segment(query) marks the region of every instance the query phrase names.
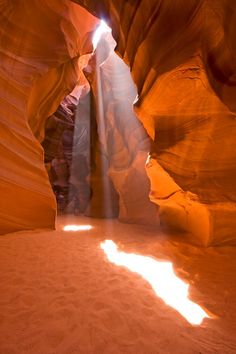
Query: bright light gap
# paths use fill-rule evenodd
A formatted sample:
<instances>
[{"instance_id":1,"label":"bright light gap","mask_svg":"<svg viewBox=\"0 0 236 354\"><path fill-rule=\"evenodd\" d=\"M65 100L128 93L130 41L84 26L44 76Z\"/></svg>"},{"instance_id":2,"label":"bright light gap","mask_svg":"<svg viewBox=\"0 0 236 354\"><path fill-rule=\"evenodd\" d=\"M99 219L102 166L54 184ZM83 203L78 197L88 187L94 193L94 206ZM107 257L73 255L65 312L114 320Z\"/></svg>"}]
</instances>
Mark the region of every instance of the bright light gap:
<instances>
[{"instance_id":1,"label":"bright light gap","mask_svg":"<svg viewBox=\"0 0 236 354\"><path fill-rule=\"evenodd\" d=\"M115 264L118 266L124 266L133 272L140 274L143 278L149 282L157 296L161 298L165 303L173 308L177 311L192 325L200 325L204 318L209 318L208 314L198 305L188 298L189 293L188 291L189 285L175 275L172 263L170 262L166 262L158 261L153 258L132 253L127 253L118 251L117 246L112 240L106 240L100 244L110 262Z\"/></svg>"},{"instance_id":2,"label":"bright light gap","mask_svg":"<svg viewBox=\"0 0 236 354\"><path fill-rule=\"evenodd\" d=\"M65 226L64 226L63 230L66 231L70 231L74 232L79 231L84 231L91 230L93 227L90 225L67 225Z\"/></svg>"},{"instance_id":3,"label":"bright light gap","mask_svg":"<svg viewBox=\"0 0 236 354\"><path fill-rule=\"evenodd\" d=\"M104 20L101 20L99 27L97 29L94 34L93 39L92 41L94 50L95 50L101 38L102 34L107 32L111 32L111 28L108 26Z\"/></svg>"}]
</instances>

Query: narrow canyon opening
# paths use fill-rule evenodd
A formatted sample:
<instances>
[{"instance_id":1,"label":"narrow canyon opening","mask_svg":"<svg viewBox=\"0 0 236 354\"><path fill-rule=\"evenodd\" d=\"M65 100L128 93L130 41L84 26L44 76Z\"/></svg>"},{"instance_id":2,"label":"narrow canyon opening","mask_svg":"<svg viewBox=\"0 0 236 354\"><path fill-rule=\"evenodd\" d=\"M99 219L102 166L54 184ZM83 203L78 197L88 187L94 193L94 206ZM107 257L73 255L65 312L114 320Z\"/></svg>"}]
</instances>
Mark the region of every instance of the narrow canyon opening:
<instances>
[{"instance_id":1,"label":"narrow canyon opening","mask_svg":"<svg viewBox=\"0 0 236 354\"><path fill-rule=\"evenodd\" d=\"M142 124L134 113L133 104L137 95L137 90L131 76L129 68L114 51L116 43L111 34L111 30L102 19L93 35L93 52L79 58L80 75L78 83L70 94L65 97L54 114L47 119L45 127L45 135L42 144L44 151L44 161L57 202L58 215L62 214L83 215L92 217L111 218L117 218L121 221L139 224L158 226L158 221L157 207L149 200L150 184L145 168L146 163L150 150L151 140Z\"/></svg>"}]
</instances>

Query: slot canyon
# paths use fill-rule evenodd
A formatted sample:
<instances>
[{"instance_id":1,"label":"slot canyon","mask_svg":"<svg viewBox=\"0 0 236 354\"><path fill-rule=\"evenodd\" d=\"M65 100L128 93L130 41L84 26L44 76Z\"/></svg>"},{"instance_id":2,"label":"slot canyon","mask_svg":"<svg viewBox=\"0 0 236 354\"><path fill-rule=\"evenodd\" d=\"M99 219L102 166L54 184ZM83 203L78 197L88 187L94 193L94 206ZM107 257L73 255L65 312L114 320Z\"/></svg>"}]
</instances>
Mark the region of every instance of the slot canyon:
<instances>
[{"instance_id":1,"label":"slot canyon","mask_svg":"<svg viewBox=\"0 0 236 354\"><path fill-rule=\"evenodd\" d=\"M234 142L236 130L236 1L230 0L0 0L0 354L236 354L236 149Z\"/></svg>"}]
</instances>

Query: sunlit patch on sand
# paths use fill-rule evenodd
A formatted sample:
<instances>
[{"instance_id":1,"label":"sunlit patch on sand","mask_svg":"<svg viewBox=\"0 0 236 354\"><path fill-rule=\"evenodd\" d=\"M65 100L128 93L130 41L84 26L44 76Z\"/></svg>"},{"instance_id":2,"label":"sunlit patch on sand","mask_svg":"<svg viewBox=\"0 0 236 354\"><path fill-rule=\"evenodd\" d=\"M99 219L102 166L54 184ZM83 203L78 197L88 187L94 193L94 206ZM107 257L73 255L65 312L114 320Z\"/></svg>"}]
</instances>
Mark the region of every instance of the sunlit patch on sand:
<instances>
[{"instance_id":1,"label":"sunlit patch on sand","mask_svg":"<svg viewBox=\"0 0 236 354\"><path fill-rule=\"evenodd\" d=\"M115 243L109 239L100 244L110 262L111 262L119 266L125 266L130 270L139 274L150 283L157 296L158 296L167 304L179 312L187 321L193 325L200 325L204 318L209 318L206 312L198 305L188 299L188 291L189 285L177 277L174 272L172 264L169 262L158 261L150 257L138 255L133 253L127 253L118 251Z\"/></svg>"},{"instance_id":2,"label":"sunlit patch on sand","mask_svg":"<svg viewBox=\"0 0 236 354\"><path fill-rule=\"evenodd\" d=\"M67 225L65 226L64 226L63 230L66 231L82 231L91 230L92 228L92 226L90 225Z\"/></svg>"}]
</instances>

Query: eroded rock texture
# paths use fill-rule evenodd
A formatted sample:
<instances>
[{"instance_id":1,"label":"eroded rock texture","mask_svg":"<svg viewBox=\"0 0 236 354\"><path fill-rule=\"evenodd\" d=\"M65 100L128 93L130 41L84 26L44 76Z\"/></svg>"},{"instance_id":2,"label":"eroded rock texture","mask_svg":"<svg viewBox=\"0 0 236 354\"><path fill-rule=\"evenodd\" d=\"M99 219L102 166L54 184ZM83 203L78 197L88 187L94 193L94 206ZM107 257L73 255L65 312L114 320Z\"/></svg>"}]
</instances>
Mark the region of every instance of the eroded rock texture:
<instances>
[{"instance_id":1,"label":"eroded rock texture","mask_svg":"<svg viewBox=\"0 0 236 354\"><path fill-rule=\"evenodd\" d=\"M194 0L186 1L158 0L124 1L108 0L94 1L90 0L82 1L75 1L86 7L89 11L106 20L113 30L113 35L117 43L116 51L130 67L133 79L137 86L139 97L135 104L135 110L153 141L147 172L151 182L151 200L159 206L160 217L163 225L186 231L192 235L191 240L204 245L235 241L236 205L236 150L234 144L234 138L236 131L235 113L236 109L236 47L235 43L236 29L236 2L232 0Z\"/></svg>"},{"instance_id":2,"label":"eroded rock texture","mask_svg":"<svg viewBox=\"0 0 236 354\"><path fill-rule=\"evenodd\" d=\"M55 201L50 186L44 164L43 150L39 142L43 140L44 125L47 118L54 113L61 100L71 91L79 79L78 56L91 50L91 31L98 21L80 7L68 1L42 0L23 1L3 0L0 5L0 137L0 233L24 229L40 227L54 227L55 211Z\"/></svg>"}]
</instances>

